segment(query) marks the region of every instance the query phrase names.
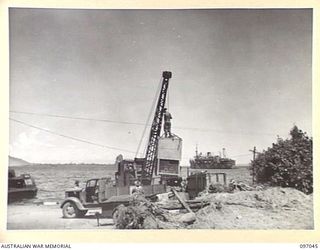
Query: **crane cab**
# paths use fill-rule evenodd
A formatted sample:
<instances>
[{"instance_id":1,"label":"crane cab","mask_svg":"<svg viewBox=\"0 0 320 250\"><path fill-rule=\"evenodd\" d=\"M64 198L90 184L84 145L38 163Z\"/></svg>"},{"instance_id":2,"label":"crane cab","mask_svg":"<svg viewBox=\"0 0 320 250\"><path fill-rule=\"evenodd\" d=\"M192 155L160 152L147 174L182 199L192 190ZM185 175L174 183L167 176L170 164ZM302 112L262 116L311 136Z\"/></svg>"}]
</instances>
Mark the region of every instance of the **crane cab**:
<instances>
[{"instance_id":1,"label":"crane cab","mask_svg":"<svg viewBox=\"0 0 320 250\"><path fill-rule=\"evenodd\" d=\"M168 137L163 136L159 138L158 148L157 161L157 170L156 168L157 175L160 175L162 183L164 183L170 186L180 186L182 180L181 175L180 166L182 151L182 139L176 135L172 134L172 136Z\"/></svg>"}]
</instances>

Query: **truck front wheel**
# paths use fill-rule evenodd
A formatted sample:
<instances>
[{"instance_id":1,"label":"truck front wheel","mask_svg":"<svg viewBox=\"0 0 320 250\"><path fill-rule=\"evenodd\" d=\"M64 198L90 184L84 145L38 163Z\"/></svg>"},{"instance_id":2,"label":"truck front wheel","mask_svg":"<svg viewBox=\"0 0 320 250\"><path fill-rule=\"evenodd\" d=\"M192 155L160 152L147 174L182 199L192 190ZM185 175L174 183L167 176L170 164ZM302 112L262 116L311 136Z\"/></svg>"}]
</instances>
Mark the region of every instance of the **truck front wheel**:
<instances>
[{"instance_id":1,"label":"truck front wheel","mask_svg":"<svg viewBox=\"0 0 320 250\"><path fill-rule=\"evenodd\" d=\"M72 202L67 202L63 205L62 209L63 217L66 218L75 218L80 216L78 215L80 215L82 211L79 210L76 205Z\"/></svg>"}]
</instances>

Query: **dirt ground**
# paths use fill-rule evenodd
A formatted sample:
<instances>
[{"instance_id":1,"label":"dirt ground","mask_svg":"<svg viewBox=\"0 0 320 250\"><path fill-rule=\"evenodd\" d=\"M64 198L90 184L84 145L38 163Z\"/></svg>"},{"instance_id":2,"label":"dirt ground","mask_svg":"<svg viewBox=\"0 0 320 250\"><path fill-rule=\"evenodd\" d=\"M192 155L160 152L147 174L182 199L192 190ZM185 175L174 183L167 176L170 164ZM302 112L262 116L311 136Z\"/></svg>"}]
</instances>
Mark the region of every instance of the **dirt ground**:
<instances>
[{"instance_id":1,"label":"dirt ground","mask_svg":"<svg viewBox=\"0 0 320 250\"><path fill-rule=\"evenodd\" d=\"M314 229L313 216L313 196L305 194L297 190L290 188L269 188L265 190L255 191L239 191L232 193L221 193L207 194L199 198L209 201L210 205L201 209L195 213L196 219L194 223L182 228L195 229L297 229ZM62 218L62 212L59 205L54 205L18 204L8 206L7 228L10 230L41 229L70 229L74 230L89 229L97 230L104 229L114 229L113 220L105 218L100 219L100 225L98 228L96 216L89 216L79 219L66 219Z\"/></svg>"},{"instance_id":2,"label":"dirt ground","mask_svg":"<svg viewBox=\"0 0 320 250\"><path fill-rule=\"evenodd\" d=\"M39 229L96 229L94 230L103 229L113 229L113 220L105 218L100 219L100 227L97 226L97 219L93 216L86 216L85 218L67 219L62 218L62 213L59 205L43 205L26 204L22 205L8 205L8 212L7 229L9 230L14 229L12 230L20 229L18 230Z\"/></svg>"},{"instance_id":3,"label":"dirt ground","mask_svg":"<svg viewBox=\"0 0 320 250\"><path fill-rule=\"evenodd\" d=\"M233 193L228 193L208 194L203 198L210 201L211 205L200 210L196 213L197 219L195 223L189 228L203 228L226 229L314 229L313 206L313 196L305 194L293 188L283 188L275 187L259 191L240 191Z\"/></svg>"}]
</instances>

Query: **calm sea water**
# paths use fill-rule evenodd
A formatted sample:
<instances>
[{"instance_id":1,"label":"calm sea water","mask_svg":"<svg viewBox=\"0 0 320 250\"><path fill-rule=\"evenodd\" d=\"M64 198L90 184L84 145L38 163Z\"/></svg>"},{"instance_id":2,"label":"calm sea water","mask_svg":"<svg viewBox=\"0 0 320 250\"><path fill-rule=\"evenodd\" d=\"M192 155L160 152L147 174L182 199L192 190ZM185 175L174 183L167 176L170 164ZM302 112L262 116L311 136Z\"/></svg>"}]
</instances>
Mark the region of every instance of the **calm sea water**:
<instances>
[{"instance_id":1,"label":"calm sea water","mask_svg":"<svg viewBox=\"0 0 320 250\"><path fill-rule=\"evenodd\" d=\"M16 167L9 167L15 170L17 175L29 173L35 180L38 190L37 199L48 201L60 201L64 199L64 194L65 190L73 187L75 180L80 180L80 187L84 187L87 180L93 178L110 177L114 178L114 174L116 170L114 166L108 165L92 165L88 164L82 165L53 165L35 165ZM223 172L227 174L227 181L233 179L251 184L251 177L248 168L241 167L243 168L227 169L217 169L205 170L210 173L221 173ZM181 170L181 175L186 178L187 175L187 168L182 167ZM34 200L28 201L33 202Z\"/></svg>"},{"instance_id":2,"label":"calm sea water","mask_svg":"<svg viewBox=\"0 0 320 250\"><path fill-rule=\"evenodd\" d=\"M16 167L9 167L15 170L16 175L24 174L28 173L34 178L38 189L37 199L46 200L61 200L64 198L64 194L65 190L74 187L75 180L80 180L80 187L84 187L87 180L93 178L109 177L114 177L115 169L114 167L107 165L88 165L90 164L82 165L66 165L60 164L56 165L52 164L53 165L35 165Z\"/></svg>"}]
</instances>

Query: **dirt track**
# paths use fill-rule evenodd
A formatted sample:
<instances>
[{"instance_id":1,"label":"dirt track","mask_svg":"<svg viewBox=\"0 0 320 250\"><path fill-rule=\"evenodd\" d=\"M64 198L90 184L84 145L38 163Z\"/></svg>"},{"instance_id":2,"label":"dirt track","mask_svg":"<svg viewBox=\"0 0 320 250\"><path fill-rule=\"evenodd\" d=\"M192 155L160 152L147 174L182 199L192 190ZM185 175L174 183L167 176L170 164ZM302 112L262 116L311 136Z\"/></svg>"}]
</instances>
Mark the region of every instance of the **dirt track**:
<instances>
[{"instance_id":1,"label":"dirt track","mask_svg":"<svg viewBox=\"0 0 320 250\"><path fill-rule=\"evenodd\" d=\"M22 230L29 229L96 229L113 229L113 220L104 218L100 220L101 226L97 227L97 219L93 216L87 216L84 218L78 219L66 219L62 218L62 214L61 210L58 205L41 205L26 204L22 205L8 205L8 212L7 229L18 229Z\"/></svg>"}]
</instances>

